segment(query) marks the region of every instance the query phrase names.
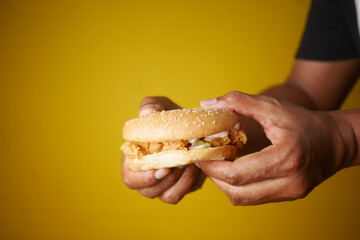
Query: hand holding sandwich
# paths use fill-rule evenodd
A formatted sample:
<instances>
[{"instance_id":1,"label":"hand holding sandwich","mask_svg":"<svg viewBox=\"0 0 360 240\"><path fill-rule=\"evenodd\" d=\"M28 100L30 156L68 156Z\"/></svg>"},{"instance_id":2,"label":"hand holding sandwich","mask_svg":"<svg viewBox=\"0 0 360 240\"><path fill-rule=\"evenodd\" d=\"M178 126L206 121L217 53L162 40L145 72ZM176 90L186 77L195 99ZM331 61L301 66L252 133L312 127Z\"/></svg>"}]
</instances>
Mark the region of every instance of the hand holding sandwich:
<instances>
[{"instance_id":1,"label":"hand holding sandwich","mask_svg":"<svg viewBox=\"0 0 360 240\"><path fill-rule=\"evenodd\" d=\"M201 187L206 177L199 168L198 168L193 164L181 167L171 168L164 168L156 170L146 171L132 171L129 167L125 165L125 156L123 156L122 163L122 172L123 180L127 187L138 190L139 193L149 198L153 198L157 197L163 201L169 203L176 203L187 193L196 190ZM147 97L142 100L140 106L139 115L142 116L149 114L155 111L178 109L181 108L166 97Z\"/></svg>"},{"instance_id":2,"label":"hand holding sandwich","mask_svg":"<svg viewBox=\"0 0 360 240\"><path fill-rule=\"evenodd\" d=\"M359 129L354 128L358 111L345 111L321 112L311 111L284 101L280 101L268 96L252 96L237 92L231 92L221 97L202 101L201 106L205 108L223 108L232 110L243 116L255 119L261 124L267 137L273 144L260 151L239 158L234 161L212 161L196 163L209 177L229 198L234 205L251 205L277 201L292 200L305 197L313 188L343 168L354 165L359 164L359 157L356 153L356 133Z\"/></svg>"}]
</instances>

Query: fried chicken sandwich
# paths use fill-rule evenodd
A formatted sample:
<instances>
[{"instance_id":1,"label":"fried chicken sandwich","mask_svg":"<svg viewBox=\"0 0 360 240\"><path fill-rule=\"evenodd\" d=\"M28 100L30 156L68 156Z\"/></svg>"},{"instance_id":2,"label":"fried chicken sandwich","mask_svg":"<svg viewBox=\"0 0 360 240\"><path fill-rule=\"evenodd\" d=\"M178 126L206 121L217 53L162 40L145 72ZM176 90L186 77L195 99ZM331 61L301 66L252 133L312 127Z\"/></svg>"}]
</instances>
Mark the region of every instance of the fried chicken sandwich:
<instances>
[{"instance_id":1,"label":"fried chicken sandwich","mask_svg":"<svg viewBox=\"0 0 360 240\"><path fill-rule=\"evenodd\" d=\"M126 141L121 147L126 157L125 164L135 171L150 170L154 169L167 168L189 164L197 161L234 159L238 149L241 149L247 140L242 123L237 114L231 111L219 109L207 109L196 108L192 109L180 109L156 112L137 118L127 121L123 129L123 136Z\"/></svg>"}]
</instances>

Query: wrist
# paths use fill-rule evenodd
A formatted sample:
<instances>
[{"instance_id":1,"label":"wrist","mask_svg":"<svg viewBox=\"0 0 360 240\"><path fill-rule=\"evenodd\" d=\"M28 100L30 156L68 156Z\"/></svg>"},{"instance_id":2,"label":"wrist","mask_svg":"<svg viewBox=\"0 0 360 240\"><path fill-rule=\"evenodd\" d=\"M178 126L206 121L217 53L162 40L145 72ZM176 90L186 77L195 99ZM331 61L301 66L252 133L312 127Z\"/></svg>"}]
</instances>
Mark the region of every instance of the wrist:
<instances>
[{"instance_id":1,"label":"wrist","mask_svg":"<svg viewBox=\"0 0 360 240\"><path fill-rule=\"evenodd\" d=\"M359 126L356 126L355 121L359 122L359 117L360 115L358 110L342 110L340 111L334 111L330 113L336 125L337 129L335 130L340 139L336 142L340 143L340 146L334 146L335 148L340 149L342 161L342 167L348 167L358 165L360 165L359 152L358 154L359 146L359 139L357 139L357 135L359 135L358 130Z\"/></svg>"}]
</instances>

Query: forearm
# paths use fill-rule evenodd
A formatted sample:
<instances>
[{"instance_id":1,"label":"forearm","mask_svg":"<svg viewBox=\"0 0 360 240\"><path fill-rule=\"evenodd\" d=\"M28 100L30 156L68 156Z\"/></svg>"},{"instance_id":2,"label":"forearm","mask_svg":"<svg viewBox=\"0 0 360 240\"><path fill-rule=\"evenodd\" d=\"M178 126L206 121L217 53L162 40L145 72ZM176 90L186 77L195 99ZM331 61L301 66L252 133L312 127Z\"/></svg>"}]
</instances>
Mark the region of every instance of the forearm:
<instances>
[{"instance_id":1,"label":"forearm","mask_svg":"<svg viewBox=\"0 0 360 240\"><path fill-rule=\"evenodd\" d=\"M343 139L345 149L343 159L344 163L344 167L360 165L360 108L355 110L343 110L330 112L336 122Z\"/></svg>"},{"instance_id":2,"label":"forearm","mask_svg":"<svg viewBox=\"0 0 360 240\"><path fill-rule=\"evenodd\" d=\"M297 59L287 80L283 84L271 87L263 92L262 94L271 96L278 99L282 99L307 108L313 110L329 111L339 109L344 100L359 76L360 70L360 58L351 59L325 62L321 61L301 60Z\"/></svg>"}]
</instances>

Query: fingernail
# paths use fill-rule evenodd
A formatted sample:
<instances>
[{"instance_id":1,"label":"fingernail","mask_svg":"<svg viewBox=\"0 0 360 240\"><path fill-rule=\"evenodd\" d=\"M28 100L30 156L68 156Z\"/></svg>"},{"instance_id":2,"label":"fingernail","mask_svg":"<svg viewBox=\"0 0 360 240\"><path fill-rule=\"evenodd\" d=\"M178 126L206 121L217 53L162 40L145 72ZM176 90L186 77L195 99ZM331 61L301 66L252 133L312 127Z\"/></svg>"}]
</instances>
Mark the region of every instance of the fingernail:
<instances>
[{"instance_id":1,"label":"fingernail","mask_svg":"<svg viewBox=\"0 0 360 240\"><path fill-rule=\"evenodd\" d=\"M199 168L200 168L200 166L198 162L194 162L195 165Z\"/></svg>"},{"instance_id":2,"label":"fingernail","mask_svg":"<svg viewBox=\"0 0 360 240\"><path fill-rule=\"evenodd\" d=\"M201 106L212 106L216 104L217 102L217 98L213 98L211 99L201 100L200 103Z\"/></svg>"},{"instance_id":3,"label":"fingernail","mask_svg":"<svg viewBox=\"0 0 360 240\"><path fill-rule=\"evenodd\" d=\"M158 169L160 170L156 170L154 175L156 179L161 179L168 175L170 172L170 170L168 169Z\"/></svg>"},{"instance_id":4,"label":"fingernail","mask_svg":"<svg viewBox=\"0 0 360 240\"><path fill-rule=\"evenodd\" d=\"M149 104L145 105L140 109L139 114L141 116L143 116L151 113L157 110L158 106L157 104Z\"/></svg>"}]
</instances>

